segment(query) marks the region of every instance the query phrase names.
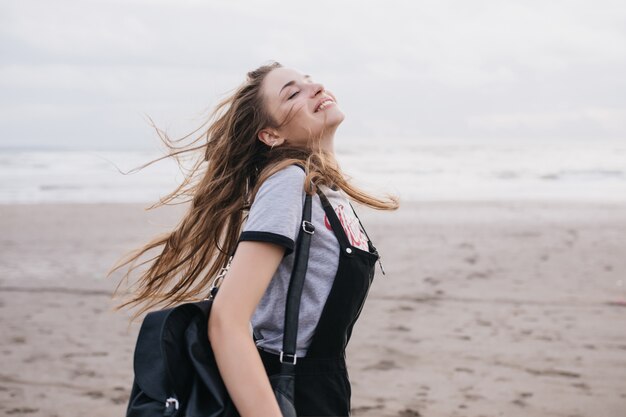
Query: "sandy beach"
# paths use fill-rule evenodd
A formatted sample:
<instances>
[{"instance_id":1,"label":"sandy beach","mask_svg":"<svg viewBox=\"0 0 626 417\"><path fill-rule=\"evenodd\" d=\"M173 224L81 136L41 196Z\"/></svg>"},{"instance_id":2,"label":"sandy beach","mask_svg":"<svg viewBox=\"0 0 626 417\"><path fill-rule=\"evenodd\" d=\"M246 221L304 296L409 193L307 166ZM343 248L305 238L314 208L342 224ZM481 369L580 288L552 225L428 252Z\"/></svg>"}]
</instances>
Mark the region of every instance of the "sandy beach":
<instances>
[{"instance_id":1,"label":"sandy beach","mask_svg":"<svg viewBox=\"0 0 626 417\"><path fill-rule=\"evenodd\" d=\"M353 416L375 417L504 416L623 417L626 413L626 204L571 202L405 202L397 212L380 212L355 206L381 256L386 275L377 267L374 283L347 350L348 368L352 385ZM57 204L0 206L0 313L2 366L0 370L0 414L10 416L123 416L132 382L132 356L139 322L128 325L129 312L114 312L111 293L121 274L105 279L106 272L120 256L177 223L183 206L146 211L147 204Z\"/></svg>"}]
</instances>

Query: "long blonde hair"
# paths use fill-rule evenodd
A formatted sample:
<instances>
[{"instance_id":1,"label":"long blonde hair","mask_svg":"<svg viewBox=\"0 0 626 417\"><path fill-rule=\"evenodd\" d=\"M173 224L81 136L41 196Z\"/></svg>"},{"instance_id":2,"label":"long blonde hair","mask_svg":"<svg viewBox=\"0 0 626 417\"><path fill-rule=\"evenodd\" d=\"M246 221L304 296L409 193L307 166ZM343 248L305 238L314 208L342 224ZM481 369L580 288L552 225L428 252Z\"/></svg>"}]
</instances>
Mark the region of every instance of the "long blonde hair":
<instances>
[{"instance_id":1,"label":"long blonde hair","mask_svg":"<svg viewBox=\"0 0 626 417\"><path fill-rule=\"evenodd\" d=\"M296 147L287 143L272 149L257 138L259 130L267 127L278 128L288 122L289 115L279 124L268 112L261 90L261 85L268 72L283 65L274 61L247 73L247 80L229 96L218 103L207 122L189 134L177 140L172 140L162 131L155 127L159 137L170 151L167 155L143 165L139 169L167 157L173 157L185 172L178 157L185 153L199 154L179 187L147 209L152 209L164 205L180 204L171 202L182 198L184 203L191 201L189 208L173 231L158 235L145 245L131 252L121 259L108 271L107 277L123 266L131 264L115 289L114 296L118 295L122 283L127 282L131 272L140 266L152 262L133 284L127 286L130 299L115 307L120 309L126 306L142 306L131 318L135 318L157 305L167 307L206 296L209 287L236 247L244 218L260 186L269 176L291 164L299 164L305 168L304 190L312 196L319 184L339 187L353 200L376 209L394 210L399 207L399 198L389 194L387 201L370 195L348 182L333 156L321 148L317 139L305 148ZM156 248L161 248L158 255L139 264L134 265L143 255ZM177 144L200 130L201 134L186 145Z\"/></svg>"}]
</instances>

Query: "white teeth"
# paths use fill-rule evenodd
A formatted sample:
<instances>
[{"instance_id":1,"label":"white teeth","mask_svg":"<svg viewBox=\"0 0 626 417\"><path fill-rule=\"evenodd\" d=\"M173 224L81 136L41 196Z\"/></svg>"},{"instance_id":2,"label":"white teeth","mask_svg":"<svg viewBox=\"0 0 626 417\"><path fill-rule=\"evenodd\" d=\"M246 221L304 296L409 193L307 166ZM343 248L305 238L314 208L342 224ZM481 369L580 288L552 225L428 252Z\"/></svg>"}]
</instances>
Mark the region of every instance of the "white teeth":
<instances>
[{"instance_id":1,"label":"white teeth","mask_svg":"<svg viewBox=\"0 0 626 417\"><path fill-rule=\"evenodd\" d=\"M334 102L331 100L327 100L323 102L317 110L318 111L322 110L330 104Z\"/></svg>"}]
</instances>

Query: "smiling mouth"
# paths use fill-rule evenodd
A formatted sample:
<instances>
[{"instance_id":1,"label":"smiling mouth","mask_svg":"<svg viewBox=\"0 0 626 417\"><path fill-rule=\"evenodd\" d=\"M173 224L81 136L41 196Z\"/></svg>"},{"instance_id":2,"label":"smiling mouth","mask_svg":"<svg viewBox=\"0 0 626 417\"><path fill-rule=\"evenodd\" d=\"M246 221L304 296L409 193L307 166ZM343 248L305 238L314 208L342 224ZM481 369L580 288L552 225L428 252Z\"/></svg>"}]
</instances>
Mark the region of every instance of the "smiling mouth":
<instances>
[{"instance_id":1,"label":"smiling mouth","mask_svg":"<svg viewBox=\"0 0 626 417\"><path fill-rule=\"evenodd\" d=\"M335 104L333 100L331 99L327 99L314 111L317 112L325 110L328 107Z\"/></svg>"}]
</instances>

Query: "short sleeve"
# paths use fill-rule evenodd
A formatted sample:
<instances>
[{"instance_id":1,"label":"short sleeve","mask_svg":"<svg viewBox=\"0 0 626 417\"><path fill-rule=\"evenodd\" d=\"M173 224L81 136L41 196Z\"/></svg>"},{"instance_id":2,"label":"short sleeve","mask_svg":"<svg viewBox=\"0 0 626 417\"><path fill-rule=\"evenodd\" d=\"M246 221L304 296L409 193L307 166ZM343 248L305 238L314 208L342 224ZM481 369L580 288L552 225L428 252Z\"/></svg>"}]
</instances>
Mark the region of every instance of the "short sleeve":
<instances>
[{"instance_id":1,"label":"short sleeve","mask_svg":"<svg viewBox=\"0 0 626 417\"><path fill-rule=\"evenodd\" d=\"M304 186L305 173L301 168L295 165L290 165L271 175L261 185L250 208L246 222L238 241L259 241L275 243L286 248L285 257L293 252L302 216L302 212L305 195Z\"/></svg>"}]
</instances>

